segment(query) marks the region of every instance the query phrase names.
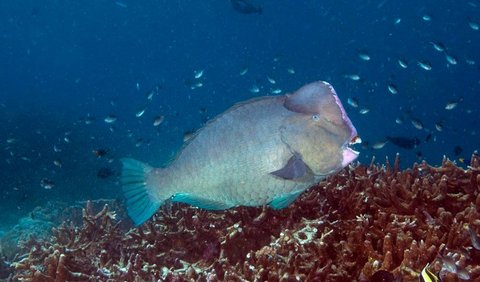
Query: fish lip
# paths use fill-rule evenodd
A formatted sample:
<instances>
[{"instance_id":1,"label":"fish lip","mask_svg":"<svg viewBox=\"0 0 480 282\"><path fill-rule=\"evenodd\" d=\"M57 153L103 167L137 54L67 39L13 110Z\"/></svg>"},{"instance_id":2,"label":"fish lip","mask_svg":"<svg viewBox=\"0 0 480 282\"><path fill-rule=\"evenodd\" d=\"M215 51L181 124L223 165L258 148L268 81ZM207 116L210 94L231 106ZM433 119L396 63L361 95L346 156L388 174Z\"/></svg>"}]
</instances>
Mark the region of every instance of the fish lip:
<instances>
[{"instance_id":1,"label":"fish lip","mask_svg":"<svg viewBox=\"0 0 480 282\"><path fill-rule=\"evenodd\" d=\"M359 152L354 150L348 146L344 146L342 152L342 167L345 167L359 157Z\"/></svg>"}]
</instances>

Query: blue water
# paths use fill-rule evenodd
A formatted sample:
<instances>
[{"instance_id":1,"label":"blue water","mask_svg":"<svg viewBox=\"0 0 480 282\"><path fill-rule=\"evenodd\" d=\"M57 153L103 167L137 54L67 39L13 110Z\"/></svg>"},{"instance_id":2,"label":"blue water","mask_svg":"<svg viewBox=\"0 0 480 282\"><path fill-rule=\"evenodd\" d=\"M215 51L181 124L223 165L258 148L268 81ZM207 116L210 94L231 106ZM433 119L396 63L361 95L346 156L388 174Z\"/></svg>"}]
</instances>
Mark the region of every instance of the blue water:
<instances>
[{"instance_id":1,"label":"blue water","mask_svg":"<svg viewBox=\"0 0 480 282\"><path fill-rule=\"evenodd\" d=\"M235 103L255 96L270 95L272 90L292 91L313 80L327 80L334 86L365 145L356 147L361 153L359 162L368 163L374 155L382 163L387 155L391 160L399 151L404 168L422 160L438 165L444 155L451 159L468 158L472 152L480 147L479 130L480 66L480 4L479 0L463 1L338 1L256 1L263 9L263 14L245 15L234 10L229 1L162 0L28 1L0 0L0 190L0 222L11 224L35 206L50 200L77 200L121 197L117 179L120 157L129 156L158 166L166 164L182 146L184 132L199 129L205 121L222 112ZM372 144L385 140L385 136L417 137L422 143L413 150L400 148L390 143L379 149L371 149ZM426 71L418 66L417 61L429 61L433 69ZM446 48L446 52L435 51L431 42L441 42ZM55 184L50 190L39 185L44 177ZM154 117L162 115L166 118L157 128L153 126ZM113 174L104 178L98 177L98 171L105 168ZM107 149L107 155L98 158L92 150ZM359 108L347 104L348 97L358 99ZM424 129L417 129L411 124L412 119L421 121ZM158 85L160 90L148 101L147 94ZM103 121L109 115L116 115L117 121L109 124ZM459 103L453 110L446 110L445 106L454 100ZM398 94L391 94L387 87L392 83L398 88ZM455 57L458 64L448 63L445 53ZM398 64L400 58L409 64L405 69ZM367 62L359 57L360 52L371 57ZM195 80L194 73L201 70L204 76ZM191 89L192 83L202 82L202 87ZM359 81L345 77L352 74L359 75ZM249 91L255 85L259 87L259 94ZM435 123L442 123L442 132L435 129ZM139 118L135 114L146 107L145 113ZM358 113L363 107L370 110L365 114ZM247 67L247 73L239 75Z\"/></svg>"}]
</instances>

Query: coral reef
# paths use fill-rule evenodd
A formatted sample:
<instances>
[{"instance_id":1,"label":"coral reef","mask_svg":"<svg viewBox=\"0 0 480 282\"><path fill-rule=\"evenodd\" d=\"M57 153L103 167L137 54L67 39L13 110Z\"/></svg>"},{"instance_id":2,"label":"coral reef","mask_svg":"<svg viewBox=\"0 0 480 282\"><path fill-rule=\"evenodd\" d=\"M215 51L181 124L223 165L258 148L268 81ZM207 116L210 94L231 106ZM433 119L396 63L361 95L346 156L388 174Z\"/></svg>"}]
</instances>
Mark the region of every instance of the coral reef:
<instances>
[{"instance_id":1,"label":"coral reef","mask_svg":"<svg viewBox=\"0 0 480 282\"><path fill-rule=\"evenodd\" d=\"M443 281L459 281L466 278L477 281L480 277L480 251L472 247L472 235L480 232L480 166L478 156L473 154L470 168L464 171L446 158L440 167L432 167L426 163L416 164L410 169L398 171L398 155L395 164L375 165L351 167L312 188L286 209L275 211L268 208L251 208L243 207L217 212L206 211L180 204L166 205L147 223L137 228L128 229L127 221L117 219L122 211L105 204L100 210L88 202L82 213L82 225L67 221L54 230L50 240L39 240L32 237L22 243L25 254L18 257L12 265L15 269L10 278L15 281L225 281L384 281L385 277L402 281L418 281L419 274L428 263L432 272L441 273Z\"/></svg>"}]
</instances>

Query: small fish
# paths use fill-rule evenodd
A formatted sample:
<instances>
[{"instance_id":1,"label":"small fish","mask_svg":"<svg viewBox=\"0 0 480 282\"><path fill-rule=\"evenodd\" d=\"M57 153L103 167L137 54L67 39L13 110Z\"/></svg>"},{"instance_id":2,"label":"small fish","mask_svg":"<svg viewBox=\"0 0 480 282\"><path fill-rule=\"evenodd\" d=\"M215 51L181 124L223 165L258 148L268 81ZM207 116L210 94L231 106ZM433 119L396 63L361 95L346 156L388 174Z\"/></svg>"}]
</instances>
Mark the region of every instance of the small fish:
<instances>
[{"instance_id":1,"label":"small fish","mask_svg":"<svg viewBox=\"0 0 480 282\"><path fill-rule=\"evenodd\" d=\"M128 7L127 4L123 3L125 2L115 1L115 4L120 7L123 8L127 8Z\"/></svg>"},{"instance_id":2,"label":"small fish","mask_svg":"<svg viewBox=\"0 0 480 282\"><path fill-rule=\"evenodd\" d=\"M261 15L263 11L261 6L258 6L253 3L253 1L249 0L230 0L231 3L234 10L240 13L245 14L253 14L257 13L257 14Z\"/></svg>"},{"instance_id":3,"label":"small fish","mask_svg":"<svg viewBox=\"0 0 480 282\"><path fill-rule=\"evenodd\" d=\"M362 114L366 114L371 110L367 108L363 108L359 110L359 113Z\"/></svg>"},{"instance_id":4,"label":"small fish","mask_svg":"<svg viewBox=\"0 0 480 282\"><path fill-rule=\"evenodd\" d=\"M365 61L369 61L371 58L369 54L365 52L359 52L358 56L359 56L360 59Z\"/></svg>"},{"instance_id":5,"label":"small fish","mask_svg":"<svg viewBox=\"0 0 480 282\"><path fill-rule=\"evenodd\" d=\"M89 113L85 119L84 118L84 123L87 125L92 124L95 120L95 118L91 116L90 115Z\"/></svg>"},{"instance_id":6,"label":"small fish","mask_svg":"<svg viewBox=\"0 0 480 282\"><path fill-rule=\"evenodd\" d=\"M457 267L454 257L453 259L453 254L450 253L446 255L441 257L442 265L442 270L444 270L452 273L456 273L458 269L458 265Z\"/></svg>"},{"instance_id":7,"label":"small fish","mask_svg":"<svg viewBox=\"0 0 480 282\"><path fill-rule=\"evenodd\" d=\"M427 263L425 267L422 270L419 277L419 281L424 282L437 282L441 280L433 273L433 272L429 270L429 263Z\"/></svg>"},{"instance_id":8,"label":"small fish","mask_svg":"<svg viewBox=\"0 0 480 282\"><path fill-rule=\"evenodd\" d=\"M418 61L419 68L420 66L423 69L428 71L432 69L432 67L430 63L431 62L429 62L425 60L421 61Z\"/></svg>"},{"instance_id":9,"label":"small fish","mask_svg":"<svg viewBox=\"0 0 480 282\"><path fill-rule=\"evenodd\" d=\"M15 138L7 138L7 141L6 139L7 144L12 144L17 142L17 139Z\"/></svg>"},{"instance_id":10,"label":"small fish","mask_svg":"<svg viewBox=\"0 0 480 282\"><path fill-rule=\"evenodd\" d=\"M103 149L99 148L101 149L96 149L92 150L92 152L96 157L100 158L105 156L106 154L107 156L108 151L105 149Z\"/></svg>"},{"instance_id":11,"label":"small fish","mask_svg":"<svg viewBox=\"0 0 480 282\"><path fill-rule=\"evenodd\" d=\"M154 126L156 127L163 123L164 119L164 117L162 114L161 116L157 116L154 118L153 125Z\"/></svg>"},{"instance_id":12,"label":"small fish","mask_svg":"<svg viewBox=\"0 0 480 282\"><path fill-rule=\"evenodd\" d=\"M109 116L105 117L104 121L107 123L112 123L116 122L117 118L115 115L107 115Z\"/></svg>"},{"instance_id":13,"label":"small fish","mask_svg":"<svg viewBox=\"0 0 480 282\"><path fill-rule=\"evenodd\" d=\"M283 91L282 90L277 88L275 89L274 89L270 92L273 94L279 94Z\"/></svg>"},{"instance_id":14,"label":"small fish","mask_svg":"<svg viewBox=\"0 0 480 282\"><path fill-rule=\"evenodd\" d=\"M55 159L53 162L55 166L59 167L60 169L62 167L62 163L59 159Z\"/></svg>"},{"instance_id":15,"label":"small fish","mask_svg":"<svg viewBox=\"0 0 480 282\"><path fill-rule=\"evenodd\" d=\"M251 93L255 93L254 94L259 92L260 90L258 86L256 85L254 85L249 89Z\"/></svg>"},{"instance_id":16,"label":"small fish","mask_svg":"<svg viewBox=\"0 0 480 282\"><path fill-rule=\"evenodd\" d=\"M456 65L458 62L458 60L452 55L445 53L445 56L448 63L452 65Z\"/></svg>"},{"instance_id":17,"label":"small fish","mask_svg":"<svg viewBox=\"0 0 480 282\"><path fill-rule=\"evenodd\" d=\"M56 152L57 153L62 151L61 147L60 149L55 143L53 147L54 152Z\"/></svg>"},{"instance_id":18,"label":"small fish","mask_svg":"<svg viewBox=\"0 0 480 282\"><path fill-rule=\"evenodd\" d=\"M403 119L401 117L397 117L395 120L396 123L398 124L402 124L403 123Z\"/></svg>"},{"instance_id":19,"label":"small fish","mask_svg":"<svg viewBox=\"0 0 480 282\"><path fill-rule=\"evenodd\" d=\"M457 101L450 101L452 102L448 102L445 107L445 110L451 110L457 107L458 103Z\"/></svg>"},{"instance_id":20,"label":"small fish","mask_svg":"<svg viewBox=\"0 0 480 282\"><path fill-rule=\"evenodd\" d=\"M357 74L345 74L344 77L350 79L354 81L356 81L360 80L360 76Z\"/></svg>"},{"instance_id":21,"label":"small fish","mask_svg":"<svg viewBox=\"0 0 480 282\"><path fill-rule=\"evenodd\" d=\"M140 85L137 81L136 86L136 90L139 91L140 91Z\"/></svg>"},{"instance_id":22,"label":"small fish","mask_svg":"<svg viewBox=\"0 0 480 282\"><path fill-rule=\"evenodd\" d=\"M422 16L422 19L425 21L431 21L431 19L432 19L430 15L426 14Z\"/></svg>"},{"instance_id":23,"label":"small fish","mask_svg":"<svg viewBox=\"0 0 480 282\"><path fill-rule=\"evenodd\" d=\"M63 140L65 141L63 142L70 143L71 143L71 141L70 137L66 136L64 136Z\"/></svg>"},{"instance_id":24,"label":"small fish","mask_svg":"<svg viewBox=\"0 0 480 282\"><path fill-rule=\"evenodd\" d=\"M411 121L412 124L416 129L421 130L424 128L423 124L420 120L412 118Z\"/></svg>"},{"instance_id":25,"label":"small fish","mask_svg":"<svg viewBox=\"0 0 480 282\"><path fill-rule=\"evenodd\" d=\"M185 85L191 89L192 90L194 90L195 89L203 86L203 83L200 81L192 79L185 79L184 81Z\"/></svg>"},{"instance_id":26,"label":"small fish","mask_svg":"<svg viewBox=\"0 0 480 282\"><path fill-rule=\"evenodd\" d=\"M400 18L396 18L394 22L395 26L396 25L400 24L402 19Z\"/></svg>"},{"instance_id":27,"label":"small fish","mask_svg":"<svg viewBox=\"0 0 480 282\"><path fill-rule=\"evenodd\" d=\"M443 131L443 124L441 122L437 122L436 124L435 122L435 126L436 130L440 132Z\"/></svg>"},{"instance_id":28,"label":"small fish","mask_svg":"<svg viewBox=\"0 0 480 282\"><path fill-rule=\"evenodd\" d=\"M145 107L140 109L136 112L135 116L138 117L139 117L143 116L144 112L145 114L146 108L147 107Z\"/></svg>"},{"instance_id":29,"label":"small fish","mask_svg":"<svg viewBox=\"0 0 480 282\"><path fill-rule=\"evenodd\" d=\"M400 137L396 137L386 136L386 139L390 142L398 147L406 149L413 149L417 147L420 143L420 141L418 138Z\"/></svg>"},{"instance_id":30,"label":"small fish","mask_svg":"<svg viewBox=\"0 0 480 282\"><path fill-rule=\"evenodd\" d=\"M468 22L470 28L476 31L478 31L480 29L480 25L478 23L470 21L469 24Z\"/></svg>"},{"instance_id":31,"label":"small fish","mask_svg":"<svg viewBox=\"0 0 480 282\"><path fill-rule=\"evenodd\" d=\"M139 138L136 140L135 147L140 147L146 143L144 139L143 138Z\"/></svg>"},{"instance_id":32,"label":"small fish","mask_svg":"<svg viewBox=\"0 0 480 282\"><path fill-rule=\"evenodd\" d=\"M372 146L373 149L381 149L385 146L388 141L377 141L379 142L375 142Z\"/></svg>"},{"instance_id":33,"label":"small fish","mask_svg":"<svg viewBox=\"0 0 480 282\"><path fill-rule=\"evenodd\" d=\"M391 82L389 85L388 83L388 89L391 94L396 94L398 93L398 89L397 89L396 85L392 84Z\"/></svg>"},{"instance_id":34,"label":"small fish","mask_svg":"<svg viewBox=\"0 0 480 282\"><path fill-rule=\"evenodd\" d=\"M20 158L21 160L31 162L31 159L30 158L25 156L21 156Z\"/></svg>"},{"instance_id":35,"label":"small fish","mask_svg":"<svg viewBox=\"0 0 480 282\"><path fill-rule=\"evenodd\" d=\"M295 70L292 68L288 68L287 71L289 74L295 74Z\"/></svg>"},{"instance_id":36,"label":"small fish","mask_svg":"<svg viewBox=\"0 0 480 282\"><path fill-rule=\"evenodd\" d=\"M408 66L408 65L407 61L406 61L402 59L398 59L398 64L403 68L407 68Z\"/></svg>"},{"instance_id":37,"label":"small fish","mask_svg":"<svg viewBox=\"0 0 480 282\"><path fill-rule=\"evenodd\" d=\"M431 226L435 226L436 225L436 221L427 211L423 210L422 213L424 214L426 219L425 220L426 223Z\"/></svg>"},{"instance_id":38,"label":"small fish","mask_svg":"<svg viewBox=\"0 0 480 282\"><path fill-rule=\"evenodd\" d=\"M271 84L275 84L276 82L274 79L268 76L267 75L267 79Z\"/></svg>"},{"instance_id":39,"label":"small fish","mask_svg":"<svg viewBox=\"0 0 480 282\"><path fill-rule=\"evenodd\" d=\"M147 100L152 100L155 93L155 92L156 91L152 90L148 92L147 95Z\"/></svg>"},{"instance_id":40,"label":"small fish","mask_svg":"<svg viewBox=\"0 0 480 282\"><path fill-rule=\"evenodd\" d=\"M204 70L197 70L199 71L194 71L194 75L195 79L199 79L203 76L204 72Z\"/></svg>"},{"instance_id":41,"label":"small fish","mask_svg":"<svg viewBox=\"0 0 480 282\"><path fill-rule=\"evenodd\" d=\"M430 42L435 50L439 52L444 52L446 48L445 47L443 44L444 43L438 42L432 42L434 41Z\"/></svg>"},{"instance_id":42,"label":"small fish","mask_svg":"<svg viewBox=\"0 0 480 282\"><path fill-rule=\"evenodd\" d=\"M461 280L468 281L470 280L470 276L469 272L465 269L458 269L456 273L457 277L461 279Z\"/></svg>"},{"instance_id":43,"label":"small fish","mask_svg":"<svg viewBox=\"0 0 480 282\"><path fill-rule=\"evenodd\" d=\"M468 231L472 242L472 246L477 250L480 250L480 239L476 232L475 231L471 226L472 225L468 225Z\"/></svg>"},{"instance_id":44,"label":"small fish","mask_svg":"<svg viewBox=\"0 0 480 282\"><path fill-rule=\"evenodd\" d=\"M457 146L454 147L454 154L455 156L459 156L461 153L462 155L463 149L462 147L457 145Z\"/></svg>"},{"instance_id":45,"label":"small fish","mask_svg":"<svg viewBox=\"0 0 480 282\"><path fill-rule=\"evenodd\" d=\"M241 76L245 75L248 71L248 67L246 67L242 69L239 74L241 75L239 76Z\"/></svg>"},{"instance_id":46,"label":"small fish","mask_svg":"<svg viewBox=\"0 0 480 282\"><path fill-rule=\"evenodd\" d=\"M55 182L47 178L42 178L40 182L40 186L43 188L48 190L53 188L55 186Z\"/></svg>"},{"instance_id":47,"label":"small fish","mask_svg":"<svg viewBox=\"0 0 480 282\"><path fill-rule=\"evenodd\" d=\"M475 65L476 61L475 63L475 60L469 58L465 58L465 62L469 65Z\"/></svg>"},{"instance_id":48,"label":"small fish","mask_svg":"<svg viewBox=\"0 0 480 282\"><path fill-rule=\"evenodd\" d=\"M463 164L467 166L470 166L471 164L471 159L468 159L461 157L457 159L459 160L458 161Z\"/></svg>"},{"instance_id":49,"label":"small fish","mask_svg":"<svg viewBox=\"0 0 480 282\"><path fill-rule=\"evenodd\" d=\"M357 108L359 106L358 101L356 98L348 98L347 101L348 104L354 108Z\"/></svg>"}]
</instances>

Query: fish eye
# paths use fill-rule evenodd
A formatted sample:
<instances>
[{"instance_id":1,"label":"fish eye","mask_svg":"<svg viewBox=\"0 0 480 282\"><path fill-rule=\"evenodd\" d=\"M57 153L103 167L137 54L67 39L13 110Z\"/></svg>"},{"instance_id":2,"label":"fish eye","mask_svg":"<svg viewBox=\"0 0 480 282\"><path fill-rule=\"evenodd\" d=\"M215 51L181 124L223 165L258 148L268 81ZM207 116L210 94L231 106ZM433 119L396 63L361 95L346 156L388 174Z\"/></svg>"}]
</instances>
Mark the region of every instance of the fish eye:
<instances>
[{"instance_id":1,"label":"fish eye","mask_svg":"<svg viewBox=\"0 0 480 282\"><path fill-rule=\"evenodd\" d=\"M320 116L318 115L313 115L312 118L314 121L319 121L320 120Z\"/></svg>"}]
</instances>

